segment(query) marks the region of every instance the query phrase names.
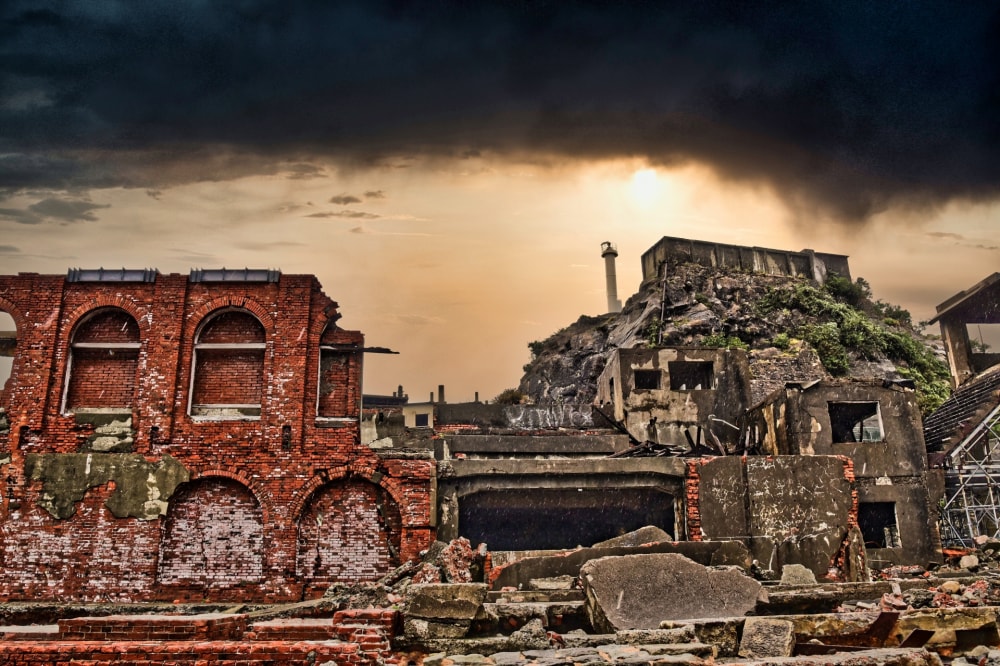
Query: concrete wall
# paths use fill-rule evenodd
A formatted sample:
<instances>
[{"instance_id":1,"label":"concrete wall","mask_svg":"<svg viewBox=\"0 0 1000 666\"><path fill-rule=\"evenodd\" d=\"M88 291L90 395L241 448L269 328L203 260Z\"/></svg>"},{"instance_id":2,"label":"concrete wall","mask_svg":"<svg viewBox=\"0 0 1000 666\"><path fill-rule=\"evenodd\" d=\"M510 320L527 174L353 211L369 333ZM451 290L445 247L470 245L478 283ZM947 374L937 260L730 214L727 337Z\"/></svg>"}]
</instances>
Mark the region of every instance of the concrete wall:
<instances>
[{"instance_id":1,"label":"concrete wall","mask_svg":"<svg viewBox=\"0 0 1000 666\"><path fill-rule=\"evenodd\" d=\"M591 428L595 425L591 406L570 404L552 405L510 405L473 403L439 403L435 404L436 422L442 425L474 425L482 427L497 427L524 430L563 428Z\"/></svg>"},{"instance_id":2,"label":"concrete wall","mask_svg":"<svg viewBox=\"0 0 1000 666\"><path fill-rule=\"evenodd\" d=\"M806 277L823 283L830 272L851 279L847 256L815 252L810 250L794 252L764 248L739 246L670 237L664 237L642 255L643 281L658 278L660 264L696 263L707 266L715 266L774 275L786 275L794 277Z\"/></svg>"},{"instance_id":3,"label":"concrete wall","mask_svg":"<svg viewBox=\"0 0 1000 666\"><path fill-rule=\"evenodd\" d=\"M807 566L819 577L826 575L838 554L850 528L856 526L857 509L850 460L830 456L760 456L756 457L728 457L691 461L688 480L697 490L688 494L689 527L695 522L699 531L695 536L707 540L740 540L748 544L753 556L763 568L779 572L784 564L797 563Z\"/></svg>"},{"instance_id":4,"label":"concrete wall","mask_svg":"<svg viewBox=\"0 0 1000 666\"><path fill-rule=\"evenodd\" d=\"M640 442L650 441L688 447L688 436L695 443L712 446L711 434L730 449L740 440L736 423L750 403L750 374L746 354L743 350L729 349L672 347L619 349L612 354L598 381L597 402L619 422L624 422L632 436ZM671 363L711 363L711 386L671 390ZM655 373L658 377L659 388L636 388L637 373Z\"/></svg>"},{"instance_id":5,"label":"concrete wall","mask_svg":"<svg viewBox=\"0 0 1000 666\"><path fill-rule=\"evenodd\" d=\"M61 275L0 276L0 308L16 320L18 336L11 376L2 395L6 427L0 431L0 468L6 481L0 493L0 595L13 600L88 600L201 599L291 600L339 577L349 583L415 556L433 540L433 459L380 455L358 442L363 335L338 328L336 306L311 275L285 275L275 282L191 282L185 275L157 275L154 282L67 282ZM366 516L366 528L391 531L391 550L368 547L380 538L334 527L337 510L321 500L346 478L369 489L352 494L352 504ZM104 320L135 324L135 334L113 342L137 344L132 369L124 371L119 354L101 354L108 348L72 346L74 342L106 343L115 326L99 326ZM200 391L222 401L255 401L255 411L226 410L200 415L188 411ZM253 341L253 370L242 351L210 358L219 348L195 349L201 333L213 344ZM206 542L225 556L221 561L249 563L216 572L199 564L194 552ZM298 560L321 551L323 563L336 561L335 551L352 566L325 565L316 571ZM329 529L306 539L317 546L302 547L307 520L316 523L318 510ZM240 539L221 532L233 516L239 516ZM252 328L210 325L221 312L217 323L247 324ZM118 418L113 435L102 433Z\"/></svg>"},{"instance_id":6,"label":"concrete wall","mask_svg":"<svg viewBox=\"0 0 1000 666\"><path fill-rule=\"evenodd\" d=\"M873 557L883 563L924 564L940 560L936 515L940 489L932 493L927 489L939 487L929 481L921 419L914 391L897 385L861 381L819 382L807 388L795 385L777 392L751 411L741 423L749 451L775 455L834 455L848 457L853 463L859 503L895 503L895 519L902 546L889 548L874 548ZM830 405L877 403L882 437L880 441L854 442L834 442Z\"/></svg>"}]
</instances>

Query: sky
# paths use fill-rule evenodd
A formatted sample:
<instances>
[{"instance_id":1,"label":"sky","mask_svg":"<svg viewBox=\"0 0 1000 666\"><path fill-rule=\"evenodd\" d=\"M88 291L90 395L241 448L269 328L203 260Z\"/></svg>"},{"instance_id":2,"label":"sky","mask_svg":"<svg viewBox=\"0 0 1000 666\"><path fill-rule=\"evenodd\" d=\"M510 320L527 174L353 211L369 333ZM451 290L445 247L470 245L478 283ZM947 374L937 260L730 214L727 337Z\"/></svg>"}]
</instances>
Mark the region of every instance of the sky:
<instances>
[{"instance_id":1,"label":"sky","mask_svg":"<svg viewBox=\"0 0 1000 666\"><path fill-rule=\"evenodd\" d=\"M877 297L909 308L917 321L932 316L936 304L996 271L1000 250L1000 12L993 3L730 2L329 2L294 0L99 2L8 0L0 5L0 272L64 273L68 267L154 267L165 273L215 267L279 268L285 273L315 273L343 313L342 327L363 330L369 345L391 347L400 355L366 357L365 392L390 394L400 383L413 400L423 400L442 383L450 402L492 397L519 382L529 343L606 307L601 241L617 243L619 296L624 300L639 287L641 254L664 235L794 250L807 248L850 255L853 274L868 279Z\"/></svg>"}]
</instances>

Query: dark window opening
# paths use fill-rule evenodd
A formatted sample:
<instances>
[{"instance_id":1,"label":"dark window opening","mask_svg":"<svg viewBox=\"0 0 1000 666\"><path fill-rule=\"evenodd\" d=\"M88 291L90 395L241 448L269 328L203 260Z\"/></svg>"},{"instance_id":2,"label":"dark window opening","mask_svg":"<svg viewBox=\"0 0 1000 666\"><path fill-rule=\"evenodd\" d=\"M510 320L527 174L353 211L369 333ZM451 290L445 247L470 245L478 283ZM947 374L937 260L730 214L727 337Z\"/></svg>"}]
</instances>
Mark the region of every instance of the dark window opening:
<instances>
[{"instance_id":1,"label":"dark window opening","mask_svg":"<svg viewBox=\"0 0 1000 666\"><path fill-rule=\"evenodd\" d=\"M464 497L460 500L459 533L475 543L487 543L491 550L522 550L574 548L579 545L588 546L649 525L654 525L674 535L674 499L670 494L651 488L553 489L529 489L485 491Z\"/></svg>"},{"instance_id":2,"label":"dark window opening","mask_svg":"<svg viewBox=\"0 0 1000 666\"><path fill-rule=\"evenodd\" d=\"M675 361L668 363L668 371L670 378L670 388L675 391L688 390L706 390L714 388L713 379L713 363L709 361Z\"/></svg>"},{"instance_id":3,"label":"dark window opening","mask_svg":"<svg viewBox=\"0 0 1000 666\"><path fill-rule=\"evenodd\" d=\"M429 416L426 412L421 414L415 414L415 427L429 427Z\"/></svg>"},{"instance_id":4,"label":"dark window opening","mask_svg":"<svg viewBox=\"0 0 1000 666\"><path fill-rule=\"evenodd\" d=\"M878 402L828 402L832 434L832 442L837 443L876 442L884 440Z\"/></svg>"},{"instance_id":5,"label":"dark window opening","mask_svg":"<svg viewBox=\"0 0 1000 666\"><path fill-rule=\"evenodd\" d=\"M190 414L196 416L230 419L260 418L264 382L263 373L266 335L262 324L249 312L234 307L214 315L204 323L196 337L194 348L192 389Z\"/></svg>"},{"instance_id":6,"label":"dark window opening","mask_svg":"<svg viewBox=\"0 0 1000 666\"><path fill-rule=\"evenodd\" d=\"M870 503L860 503L858 509L858 523L867 547L884 548L901 547L894 502L872 502Z\"/></svg>"},{"instance_id":7,"label":"dark window opening","mask_svg":"<svg viewBox=\"0 0 1000 666\"><path fill-rule=\"evenodd\" d=\"M633 370L634 380L634 388L637 390L655 390L660 389L661 374L659 370Z\"/></svg>"}]
</instances>

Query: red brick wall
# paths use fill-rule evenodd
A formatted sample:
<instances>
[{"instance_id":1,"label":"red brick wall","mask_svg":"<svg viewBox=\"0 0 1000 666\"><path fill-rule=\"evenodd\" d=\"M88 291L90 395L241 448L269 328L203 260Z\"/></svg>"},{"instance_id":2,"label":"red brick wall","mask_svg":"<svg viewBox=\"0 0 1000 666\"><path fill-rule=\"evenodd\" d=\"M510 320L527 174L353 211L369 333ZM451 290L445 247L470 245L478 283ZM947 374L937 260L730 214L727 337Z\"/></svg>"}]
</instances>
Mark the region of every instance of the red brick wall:
<instances>
[{"instance_id":1,"label":"red brick wall","mask_svg":"<svg viewBox=\"0 0 1000 666\"><path fill-rule=\"evenodd\" d=\"M263 396L264 370L264 350L198 350L197 355L197 363L192 400L192 404L260 404Z\"/></svg>"},{"instance_id":2,"label":"red brick wall","mask_svg":"<svg viewBox=\"0 0 1000 666\"><path fill-rule=\"evenodd\" d=\"M0 564L3 595L10 599L40 599L100 601L129 601L146 594L150 589L160 528L158 521L117 520L103 504L111 491L106 488L93 489L77 506L76 514L69 520L57 520L34 503L42 489L34 484L18 508L11 511L0 526Z\"/></svg>"},{"instance_id":3,"label":"red brick wall","mask_svg":"<svg viewBox=\"0 0 1000 666\"><path fill-rule=\"evenodd\" d=\"M375 485L361 481L349 481L329 485L319 490L306 507L298 526L298 552L296 572L301 579L320 584L346 580L365 581L377 580L399 563L398 558L401 517L393 502Z\"/></svg>"},{"instance_id":4,"label":"red brick wall","mask_svg":"<svg viewBox=\"0 0 1000 666\"><path fill-rule=\"evenodd\" d=\"M208 478L193 482L174 497L163 527L163 536L159 546L158 582L166 587L176 583L185 586L197 585L212 590L222 590L260 581L263 573L263 519L260 507L250 492L235 482L227 479Z\"/></svg>"},{"instance_id":5,"label":"red brick wall","mask_svg":"<svg viewBox=\"0 0 1000 666\"><path fill-rule=\"evenodd\" d=\"M138 350L74 349L72 353L72 360L67 399L67 409L71 411L78 408L128 408L132 406L138 362Z\"/></svg>"},{"instance_id":6,"label":"red brick wall","mask_svg":"<svg viewBox=\"0 0 1000 666\"><path fill-rule=\"evenodd\" d=\"M117 600L204 598L280 601L300 599L305 586L315 591L323 584L297 577L299 546L297 516L305 515L320 488L352 478L379 488L387 516L398 514L398 528L391 532L403 559L413 558L433 540L430 499L435 466L431 460L382 460L359 442L362 353L346 350L335 377L337 399L326 402L326 415L338 420L317 419L321 343L361 349L363 335L336 327L336 304L326 296L313 276L284 274L277 283L190 283L185 275L158 275L154 283L66 283L62 276L23 274L0 277L0 307L16 320L19 337L12 378L5 389L10 432L0 434L0 451L12 455L0 482L0 598L80 600L105 594ZM205 570L189 583L157 583L157 562L162 554L178 563L178 524L197 525L198 520L180 498L168 499L168 517L150 521L114 518L103 505L104 489L89 489L72 519L57 521L36 507L40 485L23 478L25 453L60 455L79 452L93 430L60 413L72 340L96 312L109 307L124 312L136 323L139 348L131 393L135 452L153 463L170 455L186 468L194 481L218 477L232 479L258 507L265 550L256 585L224 588ZM248 403L261 405L259 420L197 419L188 415L195 343L200 331L203 339L226 340L251 333L264 342L262 375ZM232 501L231 487L217 481L202 487L200 504L218 507ZM161 502L157 489L144 483L129 492ZM348 551L361 539L367 548L374 536L346 531ZM206 401L243 402L243 398L217 392ZM362 514L372 517L371 503L361 502ZM320 573L330 581L336 575L328 565ZM39 570L39 558L44 559L48 578ZM372 561L384 562L384 550Z\"/></svg>"},{"instance_id":7,"label":"red brick wall","mask_svg":"<svg viewBox=\"0 0 1000 666\"><path fill-rule=\"evenodd\" d=\"M335 416L348 412L348 393L347 389L350 381L351 355L333 352L322 352L321 357L319 387L319 393L318 416Z\"/></svg>"}]
</instances>

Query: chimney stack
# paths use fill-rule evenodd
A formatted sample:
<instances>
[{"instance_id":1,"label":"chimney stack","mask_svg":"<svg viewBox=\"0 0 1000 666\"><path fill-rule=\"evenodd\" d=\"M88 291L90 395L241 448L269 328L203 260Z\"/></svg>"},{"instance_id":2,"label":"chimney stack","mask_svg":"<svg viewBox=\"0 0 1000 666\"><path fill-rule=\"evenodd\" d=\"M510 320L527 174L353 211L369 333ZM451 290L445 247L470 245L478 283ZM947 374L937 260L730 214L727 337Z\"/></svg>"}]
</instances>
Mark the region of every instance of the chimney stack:
<instances>
[{"instance_id":1,"label":"chimney stack","mask_svg":"<svg viewBox=\"0 0 1000 666\"><path fill-rule=\"evenodd\" d=\"M607 241L601 244L602 252L601 256L605 259L608 313L621 313L622 305L617 296L617 290L615 260L618 255L617 249L615 244Z\"/></svg>"}]
</instances>

